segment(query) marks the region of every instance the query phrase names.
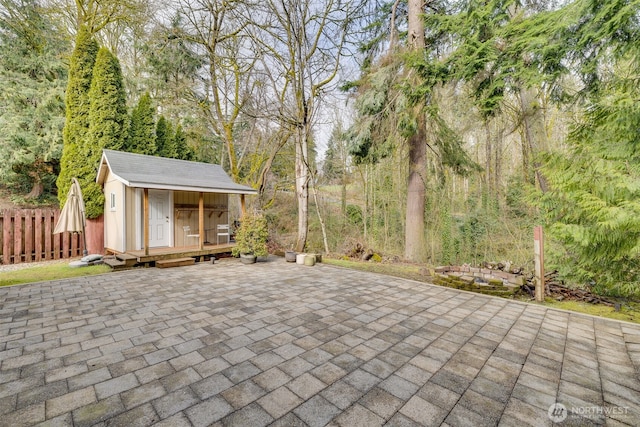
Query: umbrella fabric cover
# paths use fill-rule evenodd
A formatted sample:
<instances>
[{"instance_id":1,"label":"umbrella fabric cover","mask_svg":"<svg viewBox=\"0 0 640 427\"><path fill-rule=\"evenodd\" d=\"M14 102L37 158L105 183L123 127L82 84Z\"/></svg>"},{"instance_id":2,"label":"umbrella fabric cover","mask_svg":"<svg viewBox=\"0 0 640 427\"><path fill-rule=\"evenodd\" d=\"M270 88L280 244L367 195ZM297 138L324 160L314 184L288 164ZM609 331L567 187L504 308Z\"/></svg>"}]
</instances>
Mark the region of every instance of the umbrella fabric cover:
<instances>
[{"instance_id":1,"label":"umbrella fabric cover","mask_svg":"<svg viewBox=\"0 0 640 427\"><path fill-rule=\"evenodd\" d=\"M60 214L60 216L54 230L54 234L61 233L66 231L73 232L84 232L84 204L81 191L80 186L76 178L73 178L73 182L69 191L67 199Z\"/></svg>"}]
</instances>

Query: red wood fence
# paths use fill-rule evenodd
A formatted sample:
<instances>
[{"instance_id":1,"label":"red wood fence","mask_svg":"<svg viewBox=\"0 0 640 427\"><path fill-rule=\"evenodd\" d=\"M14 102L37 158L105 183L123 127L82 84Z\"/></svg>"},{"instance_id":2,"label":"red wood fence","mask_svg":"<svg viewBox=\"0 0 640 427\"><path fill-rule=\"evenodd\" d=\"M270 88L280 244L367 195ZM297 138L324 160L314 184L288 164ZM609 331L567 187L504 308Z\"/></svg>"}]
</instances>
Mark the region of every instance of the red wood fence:
<instances>
[{"instance_id":1,"label":"red wood fence","mask_svg":"<svg viewBox=\"0 0 640 427\"><path fill-rule=\"evenodd\" d=\"M56 234L52 234L60 213L59 209L10 209L8 210L0 210L0 264L9 264L50 260L80 256L82 252L81 235L67 232Z\"/></svg>"}]
</instances>

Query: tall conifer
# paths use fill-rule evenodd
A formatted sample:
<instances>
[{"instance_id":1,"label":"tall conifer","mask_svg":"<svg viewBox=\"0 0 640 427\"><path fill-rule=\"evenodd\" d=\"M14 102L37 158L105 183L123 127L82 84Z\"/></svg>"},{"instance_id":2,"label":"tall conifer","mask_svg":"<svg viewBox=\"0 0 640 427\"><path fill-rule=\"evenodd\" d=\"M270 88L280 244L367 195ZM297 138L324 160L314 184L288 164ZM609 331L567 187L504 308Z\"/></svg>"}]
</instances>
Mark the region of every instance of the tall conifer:
<instances>
[{"instance_id":1,"label":"tall conifer","mask_svg":"<svg viewBox=\"0 0 640 427\"><path fill-rule=\"evenodd\" d=\"M173 144L175 148L176 158L184 160L195 160L195 154L189 145L188 146L186 135L181 125L178 125L175 133L173 138L174 142Z\"/></svg>"},{"instance_id":2,"label":"tall conifer","mask_svg":"<svg viewBox=\"0 0 640 427\"><path fill-rule=\"evenodd\" d=\"M173 134L171 125L164 116L160 116L157 122L155 131L156 135L156 155L162 157L173 158L175 157L175 153L172 146L172 142Z\"/></svg>"},{"instance_id":3,"label":"tall conifer","mask_svg":"<svg viewBox=\"0 0 640 427\"><path fill-rule=\"evenodd\" d=\"M123 148L128 122L125 93L121 69L119 61L108 49L103 47L99 51L96 59L91 87L89 93L90 106L88 118L90 122L88 140L89 149L80 173L79 180L84 193L86 213L88 218L95 218L102 214L104 207L104 196L99 186L95 181L96 169L101 157L103 149L119 150Z\"/></svg>"},{"instance_id":4,"label":"tall conifer","mask_svg":"<svg viewBox=\"0 0 640 427\"><path fill-rule=\"evenodd\" d=\"M152 106L152 101L148 91L140 99L138 103L131 113L131 121L129 131L129 137L125 149L127 151L141 154L152 155L156 153L156 139L154 117L154 112Z\"/></svg>"},{"instance_id":5,"label":"tall conifer","mask_svg":"<svg viewBox=\"0 0 640 427\"><path fill-rule=\"evenodd\" d=\"M62 153L62 132L65 112L64 92L67 81L68 64L62 59L70 45L56 30L49 16L42 13L42 8L36 0L12 1L0 0L0 89L0 165L0 182L15 194L28 193L26 198L35 198L52 191L57 177L56 169Z\"/></svg>"},{"instance_id":6,"label":"tall conifer","mask_svg":"<svg viewBox=\"0 0 640 427\"><path fill-rule=\"evenodd\" d=\"M63 150L60 167L60 173L57 180L58 196L61 207L66 200L72 177L78 177L79 171L87 162L87 156L89 152L87 139L89 127L89 92L99 44L92 38L90 30L85 26L81 26L78 31L74 50L70 59L68 81L65 97L66 120L63 132Z\"/></svg>"}]
</instances>

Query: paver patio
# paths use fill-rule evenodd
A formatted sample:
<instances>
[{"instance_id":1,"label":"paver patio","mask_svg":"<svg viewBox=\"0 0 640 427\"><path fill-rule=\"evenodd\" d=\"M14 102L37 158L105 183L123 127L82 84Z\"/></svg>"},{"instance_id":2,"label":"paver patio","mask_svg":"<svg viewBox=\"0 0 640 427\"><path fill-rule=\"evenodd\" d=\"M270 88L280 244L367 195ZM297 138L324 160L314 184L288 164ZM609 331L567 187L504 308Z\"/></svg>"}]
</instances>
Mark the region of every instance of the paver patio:
<instances>
[{"instance_id":1,"label":"paver patio","mask_svg":"<svg viewBox=\"0 0 640 427\"><path fill-rule=\"evenodd\" d=\"M163 270L148 268L91 277L0 288L0 426L40 425L109 426L165 425L170 426L236 425L241 426L342 426L485 425L546 426L560 420L562 425L640 425L640 325L612 321L378 275L322 265L311 267L286 263L282 258L247 266L232 258L220 262Z\"/></svg>"}]
</instances>

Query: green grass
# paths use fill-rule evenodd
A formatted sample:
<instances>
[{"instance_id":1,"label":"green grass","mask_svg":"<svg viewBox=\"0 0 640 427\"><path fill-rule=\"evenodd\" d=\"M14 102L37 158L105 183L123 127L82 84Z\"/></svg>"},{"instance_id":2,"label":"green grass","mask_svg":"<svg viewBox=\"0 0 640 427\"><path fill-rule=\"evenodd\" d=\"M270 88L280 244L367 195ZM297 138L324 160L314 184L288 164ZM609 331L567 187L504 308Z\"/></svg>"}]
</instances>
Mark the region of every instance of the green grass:
<instances>
[{"instance_id":1,"label":"green grass","mask_svg":"<svg viewBox=\"0 0 640 427\"><path fill-rule=\"evenodd\" d=\"M54 263L56 264L34 266L12 271L0 272L0 286L5 286L36 282L53 280L77 277L107 273L111 271L111 267L104 265L99 265L73 268L66 263Z\"/></svg>"},{"instance_id":2,"label":"green grass","mask_svg":"<svg viewBox=\"0 0 640 427\"><path fill-rule=\"evenodd\" d=\"M593 304L575 301L556 301L548 298L541 304L548 307L560 309L598 316L612 319L628 321L629 322L640 323L640 306L636 303L628 303L622 304L620 309L618 312L612 307L600 304Z\"/></svg>"},{"instance_id":3,"label":"green grass","mask_svg":"<svg viewBox=\"0 0 640 427\"><path fill-rule=\"evenodd\" d=\"M563 301L557 301L548 298L545 302L540 304L546 307L559 309L606 318L631 322L640 323L640 303L628 302L622 303L619 312L612 307L601 304L593 304L567 300ZM331 258L324 256L323 263L365 271L377 273L419 281L427 283L431 283L428 269L420 265L398 263L394 264L366 262ZM534 303L533 301L521 299L517 299L521 301Z\"/></svg>"}]
</instances>

